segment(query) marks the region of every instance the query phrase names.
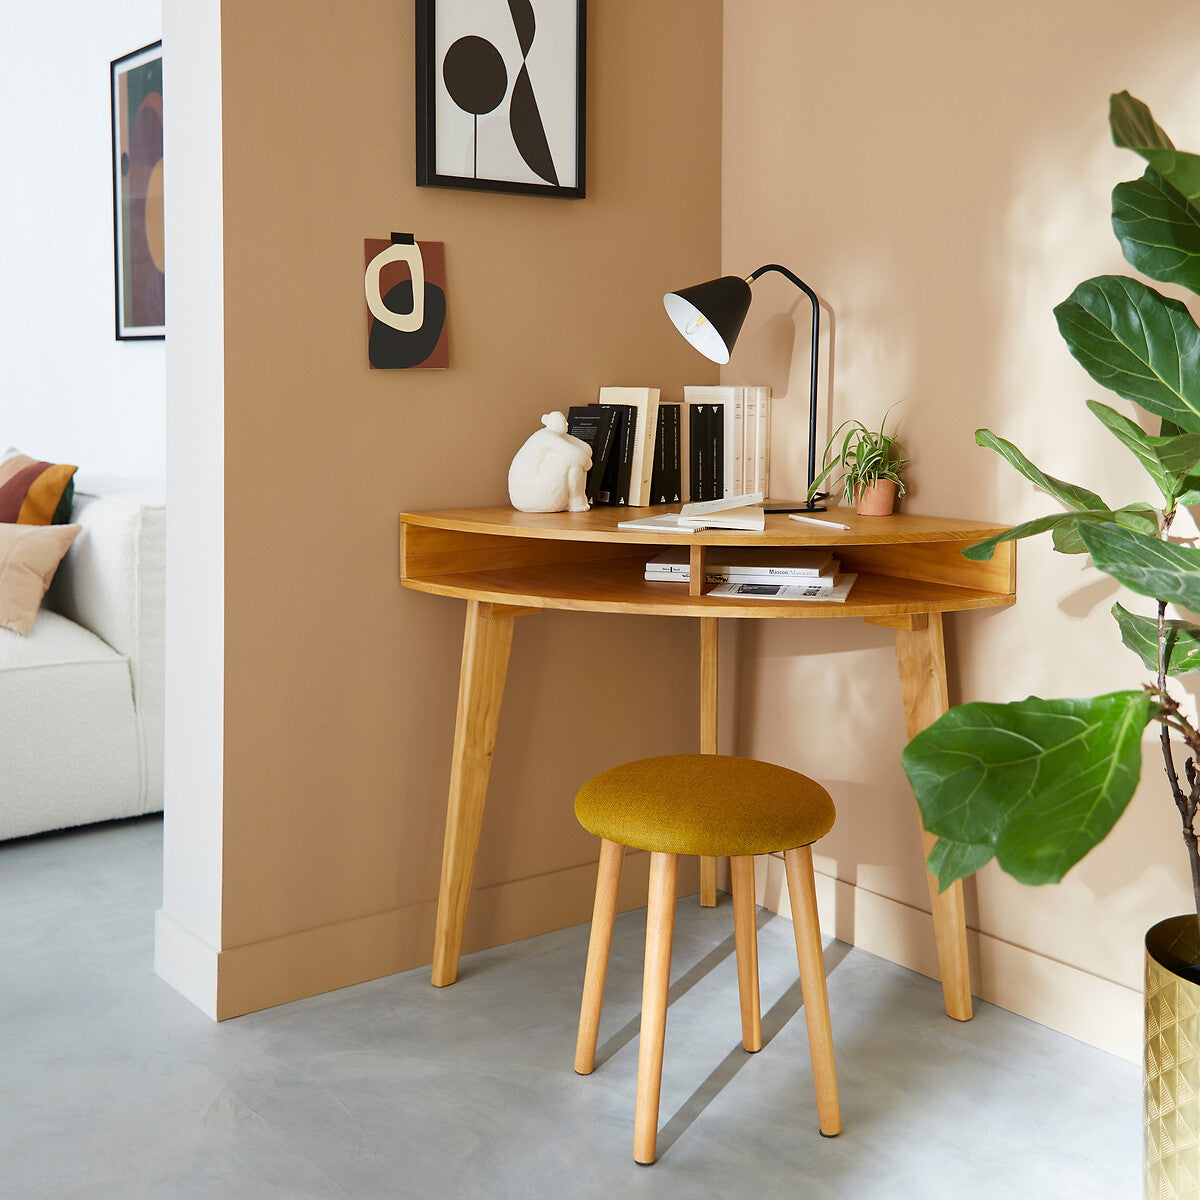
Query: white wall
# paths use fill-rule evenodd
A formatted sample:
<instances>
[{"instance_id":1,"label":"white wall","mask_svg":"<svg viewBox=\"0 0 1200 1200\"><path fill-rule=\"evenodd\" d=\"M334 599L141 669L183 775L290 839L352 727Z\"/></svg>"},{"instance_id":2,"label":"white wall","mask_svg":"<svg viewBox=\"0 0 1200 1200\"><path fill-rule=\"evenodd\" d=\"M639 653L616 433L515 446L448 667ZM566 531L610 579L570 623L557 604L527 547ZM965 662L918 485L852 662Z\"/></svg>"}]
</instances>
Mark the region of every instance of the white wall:
<instances>
[{"instance_id":1,"label":"white wall","mask_svg":"<svg viewBox=\"0 0 1200 1200\"><path fill-rule=\"evenodd\" d=\"M224 325L221 113L221 0L165 0L164 45L169 56L173 119L165 123L165 160L174 163L166 212L166 244L176 246L171 277L178 282L168 354L170 444L174 447L166 490L169 510L167 600L169 617L166 706L166 793L163 907L156 916L155 970L210 1016L216 1016L217 956L221 942L224 716Z\"/></svg>"},{"instance_id":2,"label":"white wall","mask_svg":"<svg viewBox=\"0 0 1200 1200\"><path fill-rule=\"evenodd\" d=\"M113 231L109 61L161 38L161 0L124 0L118 5L76 0L47 4L0 0L0 106L6 114L3 153L6 166L0 197L0 225L4 239L0 315L5 367L0 382L0 451L12 444L39 458L76 463L88 471L161 478L165 470L165 365L163 342L117 342L114 331Z\"/></svg>"}]
</instances>

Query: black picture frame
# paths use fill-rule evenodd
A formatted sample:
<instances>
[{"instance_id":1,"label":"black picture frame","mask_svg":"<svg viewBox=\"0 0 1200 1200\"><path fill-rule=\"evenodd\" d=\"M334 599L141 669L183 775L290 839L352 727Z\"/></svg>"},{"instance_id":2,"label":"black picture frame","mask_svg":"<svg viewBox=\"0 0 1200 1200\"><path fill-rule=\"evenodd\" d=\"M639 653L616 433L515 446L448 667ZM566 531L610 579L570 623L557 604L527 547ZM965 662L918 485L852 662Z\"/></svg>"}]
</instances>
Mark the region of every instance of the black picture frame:
<instances>
[{"instance_id":1,"label":"black picture frame","mask_svg":"<svg viewBox=\"0 0 1200 1200\"><path fill-rule=\"evenodd\" d=\"M165 260L163 246L162 43L161 39L110 62L113 199L115 336L117 340L163 340L165 336Z\"/></svg>"},{"instance_id":2,"label":"black picture frame","mask_svg":"<svg viewBox=\"0 0 1200 1200\"><path fill-rule=\"evenodd\" d=\"M512 0L489 11L471 0L416 0L416 185L565 198L585 198L586 0ZM486 118L484 156L481 174L479 132L481 118ZM464 160L463 174L449 169L458 157ZM473 173L465 169L468 144ZM450 82L457 75L455 96Z\"/></svg>"}]
</instances>

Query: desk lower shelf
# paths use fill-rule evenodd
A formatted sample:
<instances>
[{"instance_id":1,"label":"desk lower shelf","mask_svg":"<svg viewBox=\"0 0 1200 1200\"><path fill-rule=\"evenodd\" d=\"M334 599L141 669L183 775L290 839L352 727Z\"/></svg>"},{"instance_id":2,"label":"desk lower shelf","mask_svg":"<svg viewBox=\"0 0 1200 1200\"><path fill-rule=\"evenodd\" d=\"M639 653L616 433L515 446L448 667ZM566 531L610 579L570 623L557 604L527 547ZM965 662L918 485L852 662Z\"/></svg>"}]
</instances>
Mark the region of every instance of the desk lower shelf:
<instances>
[{"instance_id":1,"label":"desk lower shelf","mask_svg":"<svg viewBox=\"0 0 1200 1200\"><path fill-rule=\"evenodd\" d=\"M513 568L404 578L406 588L476 601L552 609L691 617L778 618L880 617L915 613L944 612L1012 605L1016 595L861 571L845 603L732 599L705 595L689 596L686 584L645 581L641 556L532 565Z\"/></svg>"}]
</instances>

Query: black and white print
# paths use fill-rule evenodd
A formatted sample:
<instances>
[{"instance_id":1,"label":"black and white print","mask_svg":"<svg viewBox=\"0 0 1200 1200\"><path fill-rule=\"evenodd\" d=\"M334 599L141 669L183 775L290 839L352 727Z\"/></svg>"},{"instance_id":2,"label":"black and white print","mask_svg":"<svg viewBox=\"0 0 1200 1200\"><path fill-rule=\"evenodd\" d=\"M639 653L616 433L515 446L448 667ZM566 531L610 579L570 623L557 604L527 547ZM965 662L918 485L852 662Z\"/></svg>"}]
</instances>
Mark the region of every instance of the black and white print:
<instances>
[{"instance_id":1,"label":"black and white print","mask_svg":"<svg viewBox=\"0 0 1200 1200\"><path fill-rule=\"evenodd\" d=\"M583 197L583 129L585 0L418 0L417 19L418 94L417 183L421 184L576 197Z\"/></svg>"}]
</instances>

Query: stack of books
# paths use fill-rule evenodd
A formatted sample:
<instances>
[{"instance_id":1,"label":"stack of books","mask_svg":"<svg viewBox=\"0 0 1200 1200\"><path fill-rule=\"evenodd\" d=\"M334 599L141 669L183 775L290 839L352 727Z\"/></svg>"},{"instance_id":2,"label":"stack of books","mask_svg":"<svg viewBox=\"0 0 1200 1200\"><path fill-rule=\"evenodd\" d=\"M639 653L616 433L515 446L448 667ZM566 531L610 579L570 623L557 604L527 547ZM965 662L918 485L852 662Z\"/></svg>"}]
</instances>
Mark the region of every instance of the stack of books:
<instances>
[{"instance_id":1,"label":"stack of books","mask_svg":"<svg viewBox=\"0 0 1200 1200\"><path fill-rule=\"evenodd\" d=\"M790 600L818 600L844 602L856 578L856 574L841 574L839 562L827 548L715 548L709 551L705 583L718 585L707 594L713 596L744 597ZM670 547L647 562L644 576L647 581L687 584L691 581L688 547Z\"/></svg>"}]
</instances>

